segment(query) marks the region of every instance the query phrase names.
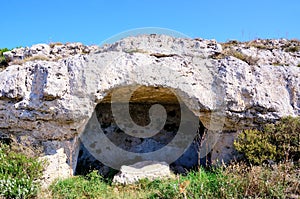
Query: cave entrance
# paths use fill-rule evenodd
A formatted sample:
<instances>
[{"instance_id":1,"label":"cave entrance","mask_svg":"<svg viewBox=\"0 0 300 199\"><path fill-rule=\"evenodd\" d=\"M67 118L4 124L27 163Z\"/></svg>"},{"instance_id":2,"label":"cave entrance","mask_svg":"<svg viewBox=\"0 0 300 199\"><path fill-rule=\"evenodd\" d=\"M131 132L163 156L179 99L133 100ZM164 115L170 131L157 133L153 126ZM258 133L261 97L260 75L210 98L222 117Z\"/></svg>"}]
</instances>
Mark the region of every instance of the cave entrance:
<instances>
[{"instance_id":1,"label":"cave entrance","mask_svg":"<svg viewBox=\"0 0 300 199\"><path fill-rule=\"evenodd\" d=\"M137 137L126 134L117 124L113 115L111 105L112 91L108 93L100 103L96 106L95 111L97 119L106 137L116 146L126 151L136 153L146 153L158 150L162 148L172 141L178 131L180 124L182 115L181 114L182 103L180 104L176 95L171 90L167 88L148 86L140 86L131 96L129 103L129 113L132 120L135 124L145 128L151 121L149 115L149 111L152 106L156 104L162 105L167 113L167 117L163 128L153 136L145 138ZM210 160L209 154L203 158L199 159L199 151L201 144L201 138L205 130L206 130L199 119L198 131L192 143L180 157L170 165L171 169L176 173L182 173L194 168L196 168L200 165L206 165ZM112 169L104 165L91 154L82 142L80 146L76 170L76 174L85 174L93 170L98 170L102 175L107 176L111 173ZM126 86L122 91L127 92Z\"/></svg>"}]
</instances>

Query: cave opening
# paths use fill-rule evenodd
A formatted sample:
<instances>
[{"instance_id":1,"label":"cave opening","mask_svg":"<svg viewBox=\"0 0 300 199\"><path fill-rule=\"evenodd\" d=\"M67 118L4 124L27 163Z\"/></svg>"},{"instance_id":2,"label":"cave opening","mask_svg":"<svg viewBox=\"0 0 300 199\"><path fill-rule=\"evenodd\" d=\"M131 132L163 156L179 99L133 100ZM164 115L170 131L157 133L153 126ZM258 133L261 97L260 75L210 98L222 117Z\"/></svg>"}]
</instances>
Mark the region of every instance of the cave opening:
<instances>
[{"instance_id":1,"label":"cave opening","mask_svg":"<svg viewBox=\"0 0 300 199\"><path fill-rule=\"evenodd\" d=\"M182 104L180 104L176 95L167 88L143 86L141 86L131 96L129 104L129 113L132 120L135 124L145 128L151 121L149 115L149 111L152 106L156 104L162 105L167 113L167 117L163 128L153 136L145 138L137 137L127 134L118 126L113 115L111 105L111 92L107 94L101 102L97 104L95 111L97 119L106 137L117 147L129 152L138 153L147 153L161 149L172 141L178 131L182 117L181 112ZM192 169L196 169L201 165L205 165L210 164L210 154L203 158L199 158L199 151L201 147L201 140L203 135L206 130L200 120L197 133L192 143L180 157L169 166L174 173L184 173ZM82 142L80 145L75 174L82 175L86 174L93 170L98 170L100 174L106 177L114 173L114 169L107 166L95 158L87 149ZM124 92L126 92L126 88L124 88ZM128 124L129 127L132 124Z\"/></svg>"}]
</instances>

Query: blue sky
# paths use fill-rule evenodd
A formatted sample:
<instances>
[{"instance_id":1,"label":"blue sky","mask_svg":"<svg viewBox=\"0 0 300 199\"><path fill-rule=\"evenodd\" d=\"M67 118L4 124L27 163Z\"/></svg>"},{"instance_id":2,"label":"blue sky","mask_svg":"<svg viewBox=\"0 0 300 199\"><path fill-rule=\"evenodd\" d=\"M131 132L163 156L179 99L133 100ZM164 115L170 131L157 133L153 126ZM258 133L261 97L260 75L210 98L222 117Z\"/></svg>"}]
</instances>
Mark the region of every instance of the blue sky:
<instances>
[{"instance_id":1,"label":"blue sky","mask_svg":"<svg viewBox=\"0 0 300 199\"><path fill-rule=\"evenodd\" d=\"M114 35L124 31L136 28L149 27L158 27L172 29L178 31L191 37L199 37L209 39L213 38L220 42L232 39L245 40L249 40L257 38L300 38L300 0L288 0L284 1L274 0L260 0L244 1L216 0L204 1L188 0L184 1L168 0L87 0L83 1L57 0L46 1L40 0L7 0L1 2L1 15L0 48L4 47L29 46L37 43L64 42L73 42L77 41L86 44L100 44L106 39Z\"/></svg>"}]
</instances>

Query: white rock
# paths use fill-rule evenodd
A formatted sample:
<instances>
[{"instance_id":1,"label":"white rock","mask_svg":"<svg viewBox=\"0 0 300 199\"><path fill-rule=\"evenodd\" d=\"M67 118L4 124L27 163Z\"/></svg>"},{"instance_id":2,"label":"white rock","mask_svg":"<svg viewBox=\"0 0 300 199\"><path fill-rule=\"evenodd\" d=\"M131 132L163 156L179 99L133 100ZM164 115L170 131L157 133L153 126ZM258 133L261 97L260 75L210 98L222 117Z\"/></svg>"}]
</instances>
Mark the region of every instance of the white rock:
<instances>
[{"instance_id":1,"label":"white rock","mask_svg":"<svg viewBox=\"0 0 300 199\"><path fill-rule=\"evenodd\" d=\"M67 157L65 153L63 148L59 149L58 149L55 154L51 155L49 155L39 158L40 161L46 161L46 167L42 177L42 187L45 188L49 186L54 180L59 179L64 179L69 177L73 175L73 171L72 171L67 163Z\"/></svg>"},{"instance_id":2,"label":"white rock","mask_svg":"<svg viewBox=\"0 0 300 199\"><path fill-rule=\"evenodd\" d=\"M126 38L113 44L104 46L101 50L94 46L89 47L90 52L100 51L97 54L81 55L82 49L86 49L80 44L58 46L50 49L59 49L54 56L53 60L59 56L66 58L54 61L39 61L27 62L22 65L11 65L0 73L0 131L15 135L21 132L43 143L48 142L62 142L76 138L82 133L97 104L113 89L134 84L175 89L180 92L181 99L194 114L199 117L206 129L211 129L211 113L223 108L225 119L223 131L236 131L247 128L258 127L268 122L272 122L284 116L300 116L300 67L294 66L300 59L290 54L279 50L258 52L259 65L249 65L245 62L233 57L216 60L209 57L215 53L219 53L222 49L216 41L210 40L173 38L168 36L152 35ZM18 48L4 54L11 59L23 59L25 53L30 52L31 48ZM221 142L216 144L216 148L220 149L231 142L233 134L224 134ZM74 145L73 150L67 150L67 146L62 144L68 157L73 156L78 145ZM33 47L37 51L48 53L48 49L44 44ZM292 64L289 66L271 66L273 60ZM211 156L220 159L229 157L222 152ZM250 48L242 52L251 55L257 55L254 49ZM70 57L74 52L79 54ZM278 45L275 41L274 45Z\"/></svg>"},{"instance_id":3,"label":"white rock","mask_svg":"<svg viewBox=\"0 0 300 199\"><path fill-rule=\"evenodd\" d=\"M153 180L158 179L169 178L173 177L168 164L164 162L148 161L142 161L144 162L139 162L135 164L127 166L122 166L119 173L114 176L113 181L114 183L119 184L132 184L137 182L142 179L146 179Z\"/></svg>"}]
</instances>

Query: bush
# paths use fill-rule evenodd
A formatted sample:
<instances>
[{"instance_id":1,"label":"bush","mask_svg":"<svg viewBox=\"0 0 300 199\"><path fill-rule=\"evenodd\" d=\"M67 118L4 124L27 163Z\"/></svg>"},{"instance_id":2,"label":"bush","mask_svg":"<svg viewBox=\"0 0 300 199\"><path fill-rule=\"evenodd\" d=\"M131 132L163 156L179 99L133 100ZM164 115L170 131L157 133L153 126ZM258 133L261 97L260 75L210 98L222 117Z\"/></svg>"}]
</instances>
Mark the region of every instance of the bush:
<instances>
[{"instance_id":1,"label":"bush","mask_svg":"<svg viewBox=\"0 0 300 199\"><path fill-rule=\"evenodd\" d=\"M250 162L256 164L261 164L266 160L275 160L276 152L276 146L270 143L268 138L266 134L263 132L256 130L246 130L239 134L238 139L234 143L235 148L240 152L244 154L246 159Z\"/></svg>"},{"instance_id":2,"label":"bush","mask_svg":"<svg viewBox=\"0 0 300 199\"><path fill-rule=\"evenodd\" d=\"M7 48L4 48L0 49L0 67L7 66L8 64L6 59L3 54L4 52L11 51Z\"/></svg>"},{"instance_id":3,"label":"bush","mask_svg":"<svg viewBox=\"0 0 300 199\"><path fill-rule=\"evenodd\" d=\"M32 157L28 157L22 153L16 152L11 150L11 148L7 145L0 143L0 197L2 196L8 198L31 198L36 196L40 186L38 180L42 175L43 167L43 163L38 161L37 158Z\"/></svg>"},{"instance_id":4,"label":"bush","mask_svg":"<svg viewBox=\"0 0 300 199\"><path fill-rule=\"evenodd\" d=\"M274 124L269 124L264 128L264 132L268 135L269 142L276 146L276 155L275 160L278 162L284 160L286 160L299 161L300 157L300 117L287 117L282 119L278 122Z\"/></svg>"},{"instance_id":5,"label":"bush","mask_svg":"<svg viewBox=\"0 0 300 199\"><path fill-rule=\"evenodd\" d=\"M274 124L267 124L262 131L254 130L246 130L239 134L238 139L234 143L235 148L240 152L245 155L246 160L250 163L261 164L265 161L271 160L277 162L290 160L294 161L298 161L300 157L300 117L286 117Z\"/></svg>"}]
</instances>

